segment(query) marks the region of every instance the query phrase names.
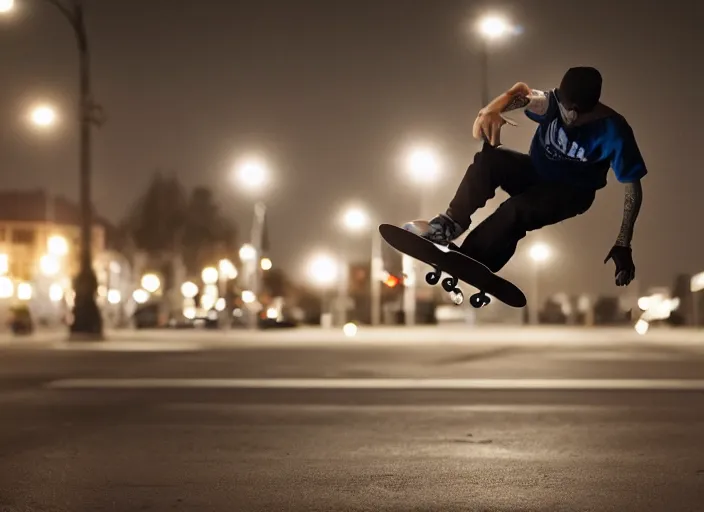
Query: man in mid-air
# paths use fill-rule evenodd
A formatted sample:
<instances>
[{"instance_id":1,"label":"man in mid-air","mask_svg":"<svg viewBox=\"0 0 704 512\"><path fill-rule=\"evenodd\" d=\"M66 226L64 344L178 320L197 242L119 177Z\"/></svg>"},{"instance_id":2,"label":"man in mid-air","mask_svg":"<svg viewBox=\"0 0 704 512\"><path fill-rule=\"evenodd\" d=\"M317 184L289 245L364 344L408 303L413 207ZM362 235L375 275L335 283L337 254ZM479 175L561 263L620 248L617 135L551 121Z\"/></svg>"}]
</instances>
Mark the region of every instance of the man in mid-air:
<instances>
[{"instance_id":1,"label":"man in mid-air","mask_svg":"<svg viewBox=\"0 0 704 512\"><path fill-rule=\"evenodd\" d=\"M625 200L623 220L615 243L603 263L612 258L615 264L615 281L617 286L627 286L635 277L635 267L632 257L631 242L642 199L641 179L646 175L647 170L631 128L624 117L600 102L602 77L596 69L589 67L576 67L568 70L557 89L547 92L535 90L520 82L479 111L473 127L473 138L485 141L483 150L476 154L446 212L428 221L419 220L405 224L403 228L441 245L447 245L469 229L472 215L495 195L495 190L500 186L510 197L497 210L468 234L461 246L462 252L483 263L494 272L499 271L512 257L520 240L530 231L560 222L584 213L591 207L597 191L606 185L608 170L612 168L618 181L625 184ZM500 131L506 120L501 114L523 108L527 117L539 124L528 155L500 148Z\"/></svg>"}]
</instances>

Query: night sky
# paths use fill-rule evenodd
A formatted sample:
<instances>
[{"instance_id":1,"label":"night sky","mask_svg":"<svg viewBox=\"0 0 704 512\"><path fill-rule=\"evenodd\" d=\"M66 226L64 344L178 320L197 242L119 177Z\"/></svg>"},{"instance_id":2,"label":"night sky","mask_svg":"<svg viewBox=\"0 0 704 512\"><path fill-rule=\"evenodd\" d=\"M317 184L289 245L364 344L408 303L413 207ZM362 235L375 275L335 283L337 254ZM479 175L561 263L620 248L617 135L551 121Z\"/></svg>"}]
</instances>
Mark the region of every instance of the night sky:
<instances>
[{"instance_id":1,"label":"night sky","mask_svg":"<svg viewBox=\"0 0 704 512\"><path fill-rule=\"evenodd\" d=\"M87 0L95 97L107 110L109 121L94 137L94 200L102 214L116 221L125 213L156 169L176 173L187 186L202 184L217 187L218 197L247 233L252 200L231 181L231 169L240 156L253 151L267 156L276 184L268 192L273 262L293 272L302 268L307 254L317 248L338 249L343 240L334 221L344 204L359 200L375 212L378 222L400 223L419 216L418 191L404 181L402 157L407 145L419 140L434 145L443 157L443 179L432 194L433 212L444 209L478 145L471 137L471 127L481 101L471 23L483 9L478 2L447 0L247 0ZM603 102L622 113L632 125L650 172L644 181L644 202L634 238L634 257L641 287L671 284L674 273L704 270L704 239L699 221L703 218L704 168L696 152L702 148L700 121L704 115L701 98L704 5L693 1L637 2L622 0L579 2L527 1L492 5L492 12L505 13L523 28L522 34L491 49L490 63L492 97L520 80L542 90L556 86L567 67L584 64L599 67L604 77ZM0 161L4 188L46 187L75 198L77 187L76 133L71 119L76 83L76 53L70 28L54 9L37 0L17 0L23 12L0 22L0 63L2 70L0 105ZM558 256L544 281L548 290L618 291L613 285L613 263L601 263L618 234L623 204L623 188L612 177L588 214L528 236L553 244ZM52 134L35 132L23 122L25 111L35 99L54 100L64 116L62 129ZM503 140L507 146L526 152L535 126L519 113L519 128L504 127ZM509 271L521 271L526 261L524 240ZM358 259L368 254L368 240L350 242Z\"/></svg>"}]
</instances>

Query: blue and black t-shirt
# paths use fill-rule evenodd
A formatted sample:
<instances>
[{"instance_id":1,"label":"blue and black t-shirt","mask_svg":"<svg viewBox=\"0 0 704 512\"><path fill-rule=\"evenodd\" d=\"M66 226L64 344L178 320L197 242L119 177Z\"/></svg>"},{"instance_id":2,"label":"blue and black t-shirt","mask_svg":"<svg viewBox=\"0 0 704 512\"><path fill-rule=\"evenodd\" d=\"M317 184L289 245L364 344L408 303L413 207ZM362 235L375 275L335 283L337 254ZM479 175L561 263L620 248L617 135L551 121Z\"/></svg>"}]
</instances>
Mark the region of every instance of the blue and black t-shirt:
<instances>
[{"instance_id":1,"label":"blue and black t-shirt","mask_svg":"<svg viewBox=\"0 0 704 512\"><path fill-rule=\"evenodd\" d=\"M606 186L608 169L612 168L619 182L627 183L639 180L648 173L631 128L625 119L615 112L578 126L568 126L563 121L555 91L549 91L549 106L544 116L525 110L527 117L539 124L531 144L530 155L534 166L539 175L549 181L569 182L575 185L598 189Z\"/></svg>"}]
</instances>

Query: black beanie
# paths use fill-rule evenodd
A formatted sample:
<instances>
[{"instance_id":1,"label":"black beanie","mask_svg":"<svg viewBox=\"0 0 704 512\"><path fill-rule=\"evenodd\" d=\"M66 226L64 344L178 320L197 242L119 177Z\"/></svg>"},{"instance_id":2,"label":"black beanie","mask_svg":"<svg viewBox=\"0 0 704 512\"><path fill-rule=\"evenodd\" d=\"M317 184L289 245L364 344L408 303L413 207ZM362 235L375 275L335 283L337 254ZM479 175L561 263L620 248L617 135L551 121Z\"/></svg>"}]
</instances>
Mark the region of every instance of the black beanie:
<instances>
[{"instance_id":1,"label":"black beanie","mask_svg":"<svg viewBox=\"0 0 704 512\"><path fill-rule=\"evenodd\" d=\"M572 67L565 74L558 89L560 97L566 102L573 104L579 112L587 112L593 109L599 101L601 95L602 81L602 77L599 71L592 67Z\"/></svg>"}]
</instances>

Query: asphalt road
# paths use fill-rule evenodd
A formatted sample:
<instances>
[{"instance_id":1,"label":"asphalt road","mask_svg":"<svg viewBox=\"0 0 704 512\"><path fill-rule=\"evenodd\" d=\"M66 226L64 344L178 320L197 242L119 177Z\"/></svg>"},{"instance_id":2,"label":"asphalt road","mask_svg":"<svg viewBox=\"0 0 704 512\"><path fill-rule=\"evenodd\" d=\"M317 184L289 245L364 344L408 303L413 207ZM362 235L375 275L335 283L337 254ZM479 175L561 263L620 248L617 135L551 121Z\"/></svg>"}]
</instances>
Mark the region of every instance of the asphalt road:
<instances>
[{"instance_id":1,"label":"asphalt road","mask_svg":"<svg viewBox=\"0 0 704 512\"><path fill-rule=\"evenodd\" d=\"M0 348L0 511L359 511L684 511L704 511L704 343L669 342L667 335L654 342L628 336L581 335L576 343L568 332L551 337L550 343L522 340L520 333L474 337L471 342L435 343L441 331L427 331L423 341L333 341L265 343L201 343L195 334L97 346L38 345L25 348L17 345Z\"/></svg>"}]
</instances>

